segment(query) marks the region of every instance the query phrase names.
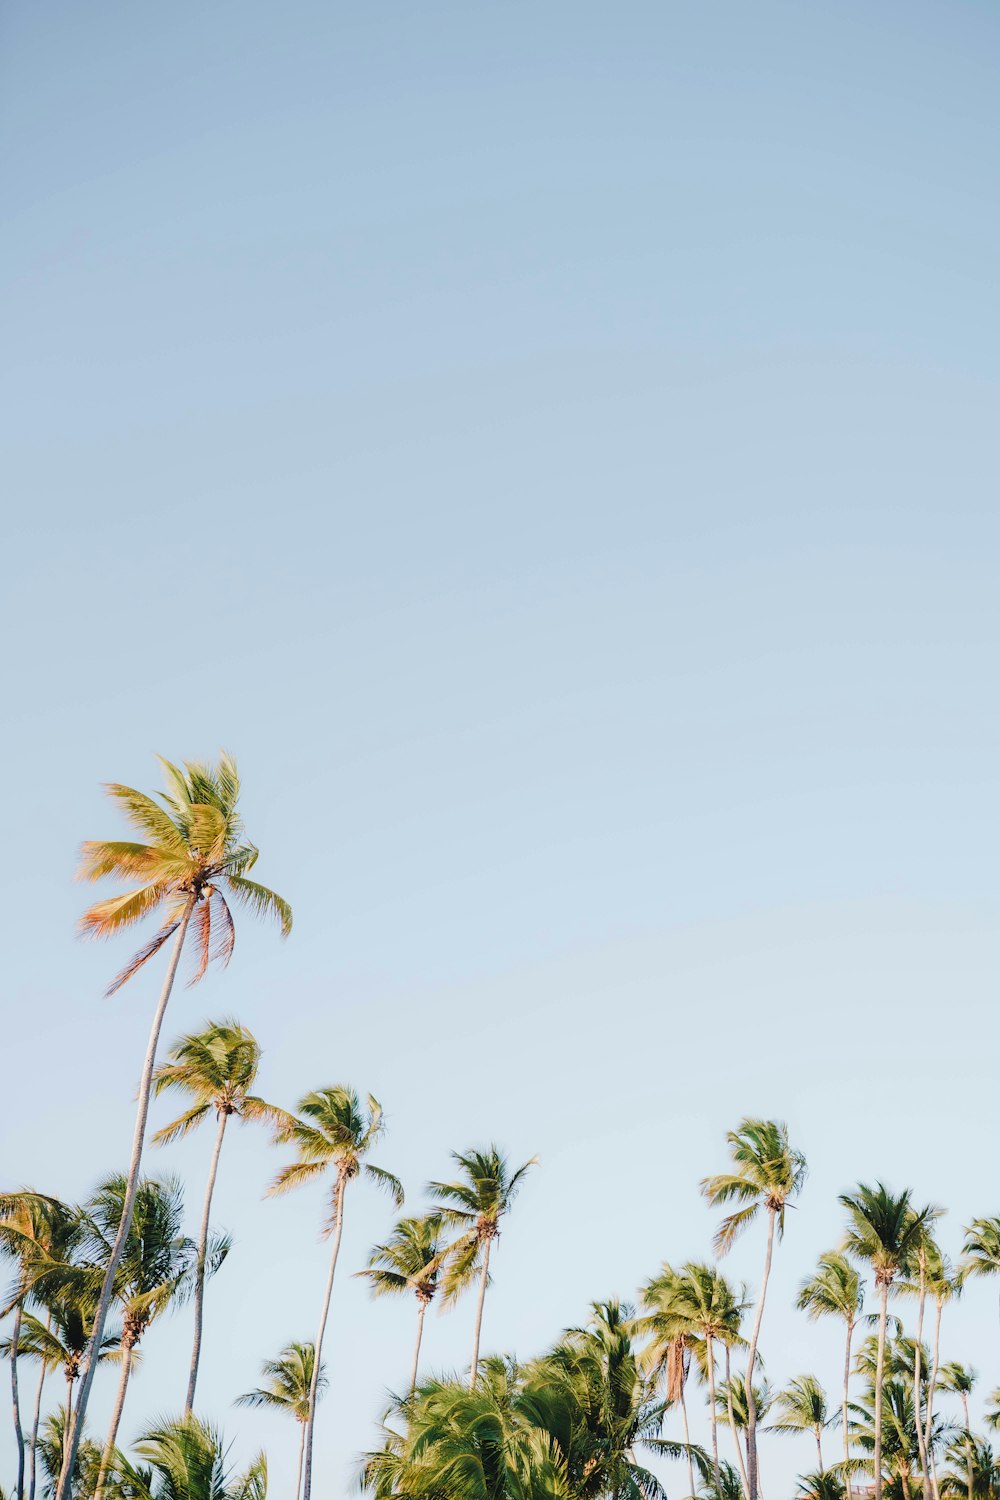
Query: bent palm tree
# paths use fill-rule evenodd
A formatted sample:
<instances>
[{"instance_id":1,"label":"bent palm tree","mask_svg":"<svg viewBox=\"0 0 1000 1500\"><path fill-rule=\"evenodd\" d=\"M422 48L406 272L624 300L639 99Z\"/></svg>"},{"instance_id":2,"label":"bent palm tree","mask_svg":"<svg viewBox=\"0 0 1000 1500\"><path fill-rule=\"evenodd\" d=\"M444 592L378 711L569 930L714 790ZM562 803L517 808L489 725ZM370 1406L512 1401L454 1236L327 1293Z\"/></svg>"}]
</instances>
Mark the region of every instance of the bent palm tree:
<instances>
[{"instance_id":1,"label":"bent palm tree","mask_svg":"<svg viewBox=\"0 0 1000 1500\"><path fill-rule=\"evenodd\" d=\"M373 1248L367 1269L355 1274L367 1279L375 1297L412 1292L418 1303L417 1330L409 1390L413 1391L416 1386L425 1313L437 1290L441 1265L448 1249L442 1242L442 1220L440 1214L433 1213L420 1217L399 1220L388 1241Z\"/></svg>"},{"instance_id":2,"label":"bent palm tree","mask_svg":"<svg viewBox=\"0 0 1000 1500\"><path fill-rule=\"evenodd\" d=\"M734 1202L744 1205L724 1218L714 1240L718 1255L728 1252L738 1235L752 1223L762 1209L767 1212L768 1230L764 1268L748 1350L747 1364L748 1420L747 1438L748 1460L748 1500L758 1500L757 1416L753 1396L753 1378L762 1318L771 1267L775 1234L783 1238L786 1204L800 1192L806 1173L806 1161L801 1152L791 1147L786 1126L781 1122L747 1118L726 1137L734 1170L704 1179L700 1188L712 1205Z\"/></svg>"},{"instance_id":3,"label":"bent palm tree","mask_svg":"<svg viewBox=\"0 0 1000 1500\"><path fill-rule=\"evenodd\" d=\"M397 1208L403 1203L403 1190L396 1176L363 1160L383 1136L384 1128L382 1106L369 1094L366 1109L362 1108L357 1093L343 1086L334 1086L307 1094L298 1105L299 1118L287 1116L276 1128L276 1140L296 1145L299 1158L277 1174L267 1192L272 1196L320 1178L333 1169L332 1216L328 1231L332 1238L332 1250L315 1345L315 1355L307 1421L303 1478L303 1500L310 1500L317 1387L322 1357L322 1349L343 1230L345 1193L350 1182L363 1173L369 1180L390 1193Z\"/></svg>"},{"instance_id":4,"label":"bent palm tree","mask_svg":"<svg viewBox=\"0 0 1000 1500\"><path fill-rule=\"evenodd\" d=\"M796 1304L812 1321L824 1316L840 1317L846 1325L846 1343L841 1410L841 1421L844 1446L844 1475L849 1474L851 1465L849 1415L850 1379L854 1330L863 1311L863 1283L857 1271L840 1251L831 1251L820 1257L816 1273L801 1285Z\"/></svg>"},{"instance_id":5,"label":"bent palm tree","mask_svg":"<svg viewBox=\"0 0 1000 1500\"><path fill-rule=\"evenodd\" d=\"M238 1397L235 1404L243 1407L276 1409L289 1413L299 1424L301 1429L296 1480L293 1500L298 1500L301 1492L304 1450L315 1364L315 1346L311 1343L291 1343L273 1360L264 1361L261 1372L267 1383ZM325 1370L321 1366L316 1382L317 1400L328 1386Z\"/></svg>"},{"instance_id":6,"label":"bent palm tree","mask_svg":"<svg viewBox=\"0 0 1000 1500\"><path fill-rule=\"evenodd\" d=\"M492 1243L499 1236L501 1220L509 1211L521 1182L529 1169L539 1158L532 1157L512 1173L506 1159L494 1144L485 1149L451 1154L463 1175L455 1182L431 1182L427 1190L437 1202L443 1223L459 1231L446 1268L444 1290L447 1301L454 1301L478 1274L479 1288L474 1330L470 1385L474 1387L477 1379L482 1322Z\"/></svg>"},{"instance_id":7,"label":"bent palm tree","mask_svg":"<svg viewBox=\"0 0 1000 1500\"><path fill-rule=\"evenodd\" d=\"M930 1206L915 1211L912 1205L910 1189L894 1195L880 1182L873 1187L860 1183L853 1193L840 1195L840 1202L849 1215L844 1247L848 1252L872 1267L880 1301L877 1361L874 1392L873 1459L876 1500L883 1500L882 1454L882 1432L885 1350L889 1289L900 1272L909 1269L930 1224L940 1211Z\"/></svg>"},{"instance_id":8,"label":"bent palm tree","mask_svg":"<svg viewBox=\"0 0 1000 1500\"><path fill-rule=\"evenodd\" d=\"M819 1475L825 1475L822 1447L822 1433L830 1425L831 1419L825 1392L817 1379L810 1374L793 1379L788 1386L777 1395L778 1420L771 1424L770 1431L785 1433L811 1432L816 1440Z\"/></svg>"},{"instance_id":9,"label":"bent palm tree","mask_svg":"<svg viewBox=\"0 0 1000 1500\"><path fill-rule=\"evenodd\" d=\"M257 848L246 839L238 807L240 784L234 761L222 754L216 767L187 762L182 769L161 759L168 787L156 800L132 788L113 783L106 788L135 830L150 842L93 841L83 844L78 878L91 882L111 878L141 882L122 894L98 902L84 913L79 926L86 936L108 937L158 912L165 919L159 930L134 956L109 987L109 995L129 980L172 938L173 945L151 1029L140 1079L124 1212L105 1272L94 1319L93 1350L100 1348L117 1268L129 1229L139 1177L157 1044L185 940L194 920L196 964L191 983L198 982L213 959L225 965L233 952L235 930L227 896L256 914L276 917L284 937L291 931L292 910L280 896L246 877L258 858ZM69 1500L69 1480L88 1404L96 1361L87 1354L76 1411L71 1424L56 1500Z\"/></svg>"},{"instance_id":10,"label":"bent palm tree","mask_svg":"<svg viewBox=\"0 0 1000 1500\"><path fill-rule=\"evenodd\" d=\"M279 1111L252 1093L261 1057L261 1048L252 1033L232 1018L207 1025L204 1031L182 1037L169 1049L168 1061L155 1070L153 1084L157 1095L169 1089L179 1089L193 1101L190 1108L151 1137L155 1145L164 1144L183 1137L215 1112L217 1127L203 1205L197 1252L197 1263L194 1290L194 1337L185 1404L186 1413L193 1408L202 1345L204 1298L211 1209L224 1135L230 1118L275 1123Z\"/></svg>"}]
</instances>

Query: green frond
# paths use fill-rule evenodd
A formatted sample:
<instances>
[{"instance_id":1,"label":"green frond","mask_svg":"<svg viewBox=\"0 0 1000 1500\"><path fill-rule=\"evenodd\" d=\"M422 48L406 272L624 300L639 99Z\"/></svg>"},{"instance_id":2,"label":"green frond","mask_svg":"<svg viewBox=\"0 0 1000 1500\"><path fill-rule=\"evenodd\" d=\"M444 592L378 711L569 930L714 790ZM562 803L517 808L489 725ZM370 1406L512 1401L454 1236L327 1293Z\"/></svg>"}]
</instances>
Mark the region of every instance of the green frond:
<instances>
[{"instance_id":1,"label":"green frond","mask_svg":"<svg viewBox=\"0 0 1000 1500\"><path fill-rule=\"evenodd\" d=\"M745 1208L729 1215L722 1221L714 1237L713 1243L717 1255L727 1254L737 1238L757 1218L761 1205L755 1201Z\"/></svg>"},{"instance_id":2,"label":"green frond","mask_svg":"<svg viewBox=\"0 0 1000 1500\"><path fill-rule=\"evenodd\" d=\"M366 1177L377 1186L390 1195L394 1205L398 1210L404 1203L404 1191L400 1180L393 1174L372 1164L365 1163L364 1170Z\"/></svg>"},{"instance_id":3,"label":"green frond","mask_svg":"<svg viewBox=\"0 0 1000 1500\"><path fill-rule=\"evenodd\" d=\"M275 919L279 924L282 936L286 937L291 933L293 920L291 908L287 902L276 893L265 887L238 875L227 873L225 877L228 888L239 901L256 915Z\"/></svg>"},{"instance_id":4,"label":"green frond","mask_svg":"<svg viewBox=\"0 0 1000 1500\"><path fill-rule=\"evenodd\" d=\"M266 1191L266 1196L276 1196L322 1177L327 1169L327 1161L308 1162L299 1161L282 1168L276 1175Z\"/></svg>"},{"instance_id":5,"label":"green frond","mask_svg":"<svg viewBox=\"0 0 1000 1500\"><path fill-rule=\"evenodd\" d=\"M210 1105L204 1104L193 1108L180 1116L169 1124L156 1131L151 1138L152 1144L159 1146L168 1144L184 1137L204 1121L210 1110Z\"/></svg>"}]
</instances>

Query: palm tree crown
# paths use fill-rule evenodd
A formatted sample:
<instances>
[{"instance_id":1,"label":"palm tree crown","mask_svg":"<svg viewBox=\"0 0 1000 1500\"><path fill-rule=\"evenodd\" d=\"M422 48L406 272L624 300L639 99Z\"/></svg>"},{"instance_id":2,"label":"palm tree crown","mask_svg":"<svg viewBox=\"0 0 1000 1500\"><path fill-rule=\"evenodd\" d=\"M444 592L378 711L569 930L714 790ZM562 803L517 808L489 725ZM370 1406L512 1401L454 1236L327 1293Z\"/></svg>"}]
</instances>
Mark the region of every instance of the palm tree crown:
<instances>
[{"instance_id":1,"label":"palm tree crown","mask_svg":"<svg viewBox=\"0 0 1000 1500\"><path fill-rule=\"evenodd\" d=\"M285 937L293 926L291 908L278 894L246 877L258 858L258 849L246 839L238 807L240 782L234 761L224 753L215 766L188 762L181 768L160 757L168 788L155 799L131 787L113 783L106 788L134 829L150 842L93 840L83 843L77 878L90 882L110 878L141 882L122 894L96 903L81 916L80 929L88 936L106 937L160 910L166 918L162 926L114 979L107 993L113 993L139 970L180 927L185 911L196 912L196 964L191 983L201 978L213 958L225 965L233 952L235 929L227 896L259 915L275 916Z\"/></svg>"},{"instance_id":2,"label":"palm tree crown","mask_svg":"<svg viewBox=\"0 0 1000 1500\"><path fill-rule=\"evenodd\" d=\"M275 1360L265 1360L261 1368L266 1384L243 1394L236 1399L237 1406L254 1408L269 1407L287 1412L303 1425L308 1419L309 1395L315 1360L315 1348L313 1344L292 1342L283 1349ZM329 1384L325 1367L321 1367L317 1381L317 1393L322 1394Z\"/></svg>"},{"instance_id":3,"label":"palm tree crown","mask_svg":"<svg viewBox=\"0 0 1000 1500\"><path fill-rule=\"evenodd\" d=\"M493 1145L485 1149L451 1153L462 1174L459 1179L449 1182L433 1181L427 1187L436 1202L443 1223L458 1230L444 1281L445 1296L449 1301L457 1297L480 1268L487 1245L500 1234L500 1221L509 1212L523 1178L539 1158L533 1157L512 1172L506 1157Z\"/></svg>"},{"instance_id":4,"label":"palm tree crown","mask_svg":"<svg viewBox=\"0 0 1000 1500\"><path fill-rule=\"evenodd\" d=\"M202 1032L182 1036L170 1048L167 1061L159 1066L154 1074L154 1089L157 1095L173 1088L186 1094L192 1102L191 1107L153 1135L154 1144L164 1144L183 1137L212 1113L254 1121L276 1122L279 1112L252 1092L261 1058L261 1048L253 1034L233 1018L208 1024Z\"/></svg>"},{"instance_id":5,"label":"palm tree crown","mask_svg":"<svg viewBox=\"0 0 1000 1500\"><path fill-rule=\"evenodd\" d=\"M860 1183L854 1193L841 1194L839 1200L848 1213L848 1226L844 1243L844 1250L872 1266L877 1286L888 1285L902 1272L909 1269L929 1225L940 1211L930 1205L915 1211L910 1190L894 1195L880 1182L872 1186Z\"/></svg>"},{"instance_id":6,"label":"palm tree crown","mask_svg":"<svg viewBox=\"0 0 1000 1500\"><path fill-rule=\"evenodd\" d=\"M701 1181L702 1192L713 1206L734 1201L744 1205L724 1218L715 1237L715 1247L718 1254L724 1254L764 1208L775 1214L779 1238L783 1235L786 1203L801 1191L806 1173L806 1162L802 1153L790 1146L787 1127L783 1122L751 1119L743 1119L738 1129L726 1134L733 1166L732 1171L711 1176Z\"/></svg>"}]
</instances>

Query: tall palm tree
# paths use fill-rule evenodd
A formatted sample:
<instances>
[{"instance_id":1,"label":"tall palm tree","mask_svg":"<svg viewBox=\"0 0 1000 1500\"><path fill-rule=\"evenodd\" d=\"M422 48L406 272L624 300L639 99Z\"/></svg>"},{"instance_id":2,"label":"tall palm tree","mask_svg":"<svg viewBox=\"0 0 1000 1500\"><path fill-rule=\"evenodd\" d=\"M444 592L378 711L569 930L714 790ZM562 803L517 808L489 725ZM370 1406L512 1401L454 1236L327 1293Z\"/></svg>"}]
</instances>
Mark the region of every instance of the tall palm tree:
<instances>
[{"instance_id":1,"label":"tall palm tree","mask_svg":"<svg viewBox=\"0 0 1000 1500\"><path fill-rule=\"evenodd\" d=\"M442 1219L440 1213L431 1213L423 1216L400 1219L387 1242L375 1246L371 1251L368 1268L356 1274L367 1279L375 1297L411 1292L417 1300L417 1330L409 1388L412 1393L416 1386L425 1313L438 1288L441 1265L448 1248L442 1239Z\"/></svg>"},{"instance_id":2,"label":"tall palm tree","mask_svg":"<svg viewBox=\"0 0 1000 1500\"><path fill-rule=\"evenodd\" d=\"M171 938L173 943L141 1070L124 1212L103 1279L94 1322L92 1351L100 1349L118 1265L129 1229L139 1177L158 1039L189 928L194 924L196 966L190 982L198 982L214 958L225 966L233 950L235 929L227 897L255 914L276 917L284 937L292 930L291 908L274 892L247 877L259 854L255 846L246 840L238 807L240 782L234 761L224 753L215 766L188 762L181 768L161 759L168 789L154 798L118 783L106 789L135 831L149 842L93 840L82 845L78 879L95 882L107 878L140 882L123 893L96 903L83 914L79 927L86 936L108 937L157 913L164 919L157 933L142 946L109 987L109 995L135 975ZM97 1360L87 1355L55 1500L69 1500L70 1481Z\"/></svg>"},{"instance_id":3,"label":"tall palm tree","mask_svg":"<svg viewBox=\"0 0 1000 1500\"><path fill-rule=\"evenodd\" d=\"M715 1237L716 1253L725 1255L739 1235L756 1219L762 1209L767 1213L768 1229L764 1268L748 1350L748 1500L758 1500L758 1462L756 1438L757 1415L754 1406L752 1373L755 1367L761 1323L772 1262L775 1233L783 1238L786 1204L799 1194L807 1172L804 1154L790 1146L787 1127L783 1122L745 1118L737 1129L726 1134L733 1170L704 1179L700 1188L712 1205L735 1202L742 1205L724 1218Z\"/></svg>"},{"instance_id":4,"label":"tall palm tree","mask_svg":"<svg viewBox=\"0 0 1000 1500\"><path fill-rule=\"evenodd\" d=\"M921 1413L920 1400L926 1368L923 1340L924 1317L928 1288L928 1272L933 1273L940 1264L942 1254L927 1226L915 1243L913 1254L916 1277L897 1282L897 1289L901 1294L915 1296L918 1301L917 1327L913 1345L912 1379L917 1417L916 1425L921 1471L925 1496L932 1494L933 1484L927 1434Z\"/></svg>"},{"instance_id":5,"label":"tall palm tree","mask_svg":"<svg viewBox=\"0 0 1000 1500\"><path fill-rule=\"evenodd\" d=\"M193 1410L203 1336L204 1299L211 1210L223 1140L230 1118L274 1124L280 1112L253 1093L262 1049L253 1034L234 1019L210 1023L201 1032L183 1036L169 1049L168 1060L155 1070L153 1082L157 1095L169 1089L180 1090L191 1102L190 1108L151 1137L155 1145L165 1144L186 1135L215 1113L217 1128L205 1192L199 1233L194 1298L194 1336L184 1411Z\"/></svg>"},{"instance_id":6,"label":"tall palm tree","mask_svg":"<svg viewBox=\"0 0 1000 1500\"><path fill-rule=\"evenodd\" d=\"M933 1448L931 1442L931 1430L934 1417L934 1403L940 1367L940 1342L943 1311L947 1303L961 1296L968 1271L965 1265L955 1268L935 1245L933 1254L929 1256L926 1275L928 1294L934 1298L935 1316L931 1372L926 1395L925 1441L929 1454L933 1500L940 1500L940 1490L937 1479Z\"/></svg>"},{"instance_id":7,"label":"tall palm tree","mask_svg":"<svg viewBox=\"0 0 1000 1500\"><path fill-rule=\"evenodd\" d=\"M977 1374L973 1368L954 1361L940 1366L938 1384L940 1389L959 1396L963 1412L964 1438L967 1454L967 1472L968 1500L974 1500L973 1471L974 1467L973 1438L970 1425L969 1397L975 1385Z\"/></svg>"},{"instance_id":8,"label":"tall palm tree","mask_svg":"<svg viewBox=\"0 0 1000 1500\"><path fill-rule=\"evenodd\" d=\"M183 1234L183 1192L178 1178L170 1177L160 1180L141 1178L134 1200L132 1220L115 1279L114 1294L122 1319L120 1379L103 1453L94 1500L102 1500L105 1478L111 1465L129 1382L138 1348L150 1325L173 1305L192 1293L198 1255L194 1241ZM90 1249L99 1264L109 1255L122 1218L127 1192L127 1179L119 1173L103 1182L85 1208L91 1226ZM210 1272L215 1270L230 1250L227 1239L212 1247Z\"/></svg>"},{"instance_id":9,"label":"tall palm tree","mask_svg":"<svg viewBox=\"0 0 1000 1500\"><path fill-rule=\"evenodd\" d=\"M451 1154L462 1175L453 1182L431 1182L427 1188L437 1204L444 1224L459 1231L451 1252L444 1281L446 1300L453 1301L478 1274L479 1288L474 1328L470 1386L474 1388L478 1372L480 1339L492 1244L500 1232L500 1223L509 1211L523 1178L539 1158L533 1156L512 1173L506 1159L494 1144L484 1149Z\"/></svg>"},{"instance_id":10,"label":"tall palm tree","mask_svg":"<svg viewBox=\"0 0 1000 1500\"><path fill-rule=\"evenodd\" d=\"M840 1251L831 1251L821 1256L815 1274L803 1282L799 1290L796 1304L812 1321L824 1316L833 1316L842 1319L846 1326L846 1342L841 1410L841 1419L844 1449L845 1475L850 1472L849 1400L853 1337L855 1328L863 1312L864 1284L858 1272Z\"/></svg>"},{"instance_id":11,"label":"tall palm tree","mask_svg":"<svg viewBox=\"0 0 1000 1500\"><path fill-rule=\"evenodd\" d=\"M963 1246L963 1270L966 1275L978 1277L988 1277L1000 1274L1000 1217L974 1218L964 1231L965 1239Z\"/></svg>"},{"instance_id":12,"label":"tall palm tree","mask_svg":"<svg viewBox=\"0 0 1000 1500\"><path fill-rule=\"evenodd\" d=\"M822 1433L830 1425L831 1417L825 1392L816 1377L807 1374L794 1379L777 1396L778 1420L772 1423L769 1430L784 1433L811 1432L816 1440L819 1475L826 1474L822 1448Z\"/></svg>"},{"instance_id":13,"label":"tall palm tree","mask_svg":"<svg viewBox=\"0 0 1000 1500\"><path fill-rule=\"evenodd\" d=\"M853 1193L841 1194L839 1200L849 1216L844 1248L857 1259L871 1266L880 1300L877 1362L874 1397L873 1461L876 1500L883 1498L882 1435L885 1349L889 1290L898 1275L911 1267L915 1253L938 1210L930 1206L914 1209L910 1190L894 1195L880 1182L872 1186L860 1183Z\"/></svg>"},{"instance_id":14,"label":"tall palm tree","mask_svg":"<svg viewBox=\"0 0 1000 1500\"><path fill-rule=\"evenodd\" d=\"M689 1482L689 1496L695 1493L694 1467L685 1394L685 1389L691 1363L691 1351L697 1336L680 1304L680 1290L678 1273L666 1264L642 1289L641 1297L644 1312L636 1321L636 1333L647 1341L639 1356L640 1367L656 1386L664 1382L666 1405L680 1404Z\"/></svg>"},{"instance_id":15,"label":"tall palm tree","mask_svg":"<svg viewBox=\"0 0 1000 1500\"><path fill-rule=\"evenodd\" d=\"M293 1343L284 1348L276 1359L263 1361L262 1372L266 1384L241 1395L236 1401L237 1406L256 1408L265 1407L288 1412L299 1424L301 1429L296 1480L293 1500L299 1500L302 1484L304 1451L315 1365L315 1346L311 1343ZM316 1382L317 1400L323 1393L329 1383L324 1369L321 1365Z\"/></svg>"},{"instance_id":16,"label":"tall palm tree","mask_svg":"<svg viewBox=\"0 0 1000 1500\"><path fill-rule=\"evenodd\" d=\"M397 1208L403 1204L403 1190L396 1176L364 1160L379 1142L384 1131L383 1110L371 1094L364 1109L355 1090L339 1085L308 1093L298 1104L298 1118L289 1116L275 1128L277 1141L295 1144L299 1157L277 1174L268 1190L270 1195L280 1194L333 1172L330 1231L332 1248L315 1345L315 1357L307 1420L303 1482L303 1500L310 1500L316 1399L323 1344L343 1230L345 1193L349 1184L361 1174L390 1194Z\"/></svg>"}]
</instances>

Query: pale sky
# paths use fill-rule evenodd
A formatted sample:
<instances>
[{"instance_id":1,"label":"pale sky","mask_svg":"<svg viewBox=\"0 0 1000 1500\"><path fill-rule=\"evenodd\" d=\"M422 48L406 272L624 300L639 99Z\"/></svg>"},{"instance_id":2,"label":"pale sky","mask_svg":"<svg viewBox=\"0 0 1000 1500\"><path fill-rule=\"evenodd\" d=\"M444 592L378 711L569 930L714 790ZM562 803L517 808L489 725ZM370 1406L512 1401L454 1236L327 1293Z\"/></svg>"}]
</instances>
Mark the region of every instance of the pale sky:
<instances>
[{"instance_id":1,"label":"pale sky","mask_svg":"<svg viewBox=\"0 0 1000 1500\"><path fill-rule=\"evenodd\" d=\"M378 1094L390 1121L380 1161L403 1176L413 1212L453 1150L496 1139L516 1159L541 1154L500 1243L483 1344L529 1357L586 1316L589 1300L633 1292L663 1261L706 1257L714 1224L696 1184L724 1164L723 1134L747 1112L785 1117L812 1170L778 1258L761 1347L773 1382L810 1370L837 1389L840 1329L814 1329L791 1309L795 1287L842 1230L837 1192L876 1176L949 1206L941 1237L953 1253L969 1216L1000 1212L996 1171L998 513L996 499L999 15L992 5L635 1L125 4L7 3L0 26L0 168L5 544L5 1056L2 1179L76 1197L127 1160L135 1088L158 973L100 999L129 945L82 946L72 930L87 893L71 883L77 843L121 831L99 783L158 784L154 756L237 755L260 874L293 902L297 926L287 945L244 922L231 970L174 997L165 1036L232 1013L254 1029L267 1052L260 1088L283 1104L335 1080ZM285 1341L312 1338L326 1265L318 1193L261 1201L281 1156L249 1127L226 1141L215 1214L237 1243L208 1297L202 1399L244 1457L265 1441L277 1497L290 1489L296 1432L230 1404ZM414 1308L372 1303L350 1274L392 1225L389 1205L361 1187L353 1194L327 1353L332 1380L317 1438L318 1495L346 1496L391 1388L407 1378ZM190 1313L153 1330L122 1423L124 1440L183 1405ZM1000 1378L995 1290L979 1285L946 1323L945 1352L981 1370L974 1411ZM469 1357L473 1302L428 1325L425 1369L459 1368ZM808 1441L768 1438L762 1453L767 1500L782 1500L814 1458ZM207 1134L149 1159L184 1173L194 1233L210 1146ZM755 1231L731 1258L732 1274L756 1281L763 1244ZM9 1419L0 1420L0 1483L12 1479ZM114 1381L100 1377L91 1411L101 1431Z\"/></svg>"}]
</instances>

